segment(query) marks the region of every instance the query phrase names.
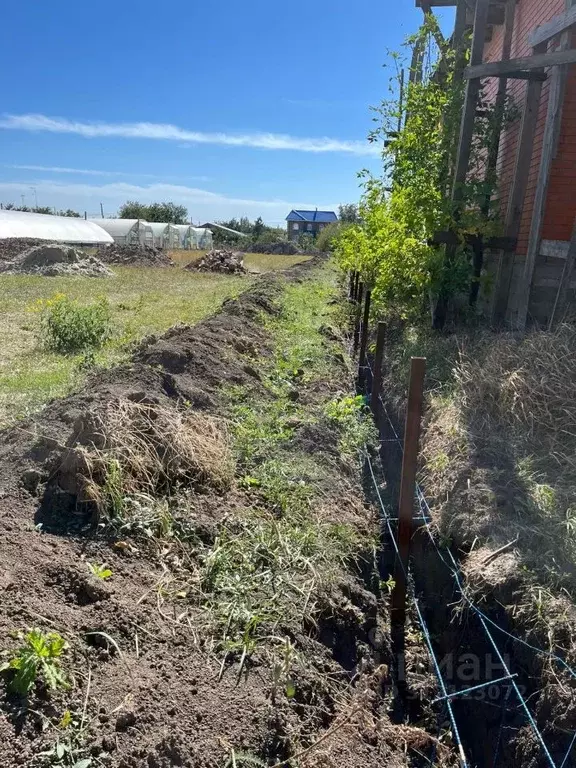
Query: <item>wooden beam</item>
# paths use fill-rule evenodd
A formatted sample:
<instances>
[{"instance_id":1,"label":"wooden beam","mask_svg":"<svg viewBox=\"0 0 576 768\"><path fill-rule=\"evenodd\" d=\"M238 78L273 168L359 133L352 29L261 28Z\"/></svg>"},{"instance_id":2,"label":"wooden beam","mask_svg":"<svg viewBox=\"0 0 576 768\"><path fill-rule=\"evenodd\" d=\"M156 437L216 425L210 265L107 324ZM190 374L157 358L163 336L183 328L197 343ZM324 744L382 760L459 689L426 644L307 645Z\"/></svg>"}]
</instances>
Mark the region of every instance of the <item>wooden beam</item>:
<instances>
[{"instance_id":1,"label":"wooden beam","mask_svg":"<svg viewBox=\"0 0 576 768\"><path fill-rule=\"evenodd\" d=\"M574 63L576 62L576 49L568 49L513 59L507 61L489 62L468 66L464 71L464 78L470 80L478 78L490 77L509 76L509 73L522 70L531 70L541 68Z\"/></svg>"},{"instance_id":2,"label":"wooden beam","mask_svg":"<svg viewBox=\"0 0 576 768\"><path fill-rule=\"evenodd\" d=\"M453 203L461 200L461 186L465 181L468 169L473 135L474 120L480 85L479 78L468 79L462 116L452 195ZM475 12L474 27L470 56L471 65L476 66L482 61L485 34L487 25L487 19L489 0L477 0ZM470 67L463 70L465 74Z\"/></svg>"},{"instance_id":3,"label":"wooden beam","mask_svg":"<svg viewBox=\"0 0 576 768\"><path fill-rule=\"evenodd\" d=\"M527 87L521 124L518 139L512 185L509 193L504 232L506 236L514 238L518 237L533 151L534 140L542 88L542 81L536 80L530 80ZM514 261L514 254L503 249L498 256L498 261L495 279L495 285L491 310L491 318L493 322L502 323L505 319L507 308ZM532 51L537 54L544 50L547 44L541 44Z\"/></svg>"},{"instance_id":4,"label":"wooden beam","mask_svg":"<svg viewBox=\"0 0 576 768\"><path fill-rule=\"evenodd\" d=\"M469 79L466 85L464 105L461 119L460 130L451 195L453 217L457 221L460 217L460 208L462 200L463 185L467 175L471 152L474 128L474 121L480 86L480 79ZM487 23L488 9L490 0L477 0L475 11L473 34L470 52L470 63L475 66L482 61ZM434 312L433 325L434 329L442 329L445 324L447 313L449 296L447 290L441 287ZM445 249L443 269L444 279L452 271L457 246L449 245Z\"/></svg>"},{"instance_id":5,"label":"wooden beam","mask_svg":"<svg viewBox=\"0 0 576 768\"><path fill-rule=\"evenodd\" d=\"M542 70L527 70L521 71L511 72L501 76L501 79L507 78L510 79L535 80L543 82L547 79L547 74Z\"/></svg>"},{"instance_id":6,"label":"wooden beam","mask_svg":"<svg viewBox=\"0 0 576 768\"><path fill-rule=\"evenodd\" d=\"M556 35L566 30L576 23L576 5L564 12L554 17L549 21L535 28L528 36L528 43L532 48L539 44L547 41Z\"/></svg>"},{"instance_id":7,"label":"wooden beam","mask_svg":"<svg viewBox=\"0 0 576 768\"><path fill-rule=\"evenodd\" d=\"M457 5L457 0L416 0L415 5L416 7L421 8L425 5L433 7L449 7Z\"/></svg>"},{"instance_id":8,"label":"wooden beam","mask_svg":"<svg viewBox=\"0 0 576 768\"><path fill-rule=\"evenodd\" d=\"M549 331L553 326L556 315L561 320L567 306L568 292L571 286L571 281L576 261L576 219L575 219L572 232L571 239L568 245L566 260L562 273L558 290L549 321Z\"/></svg>"},{"instance_id":9,"label":"wooden beam","mask_svg":"<svg viewBox=\"0 0 576 768\"><path fill-rule=\"evenodd\" d=\"M536 260L539 250L549 181L552 162L554 157L561 118L566 78L562 68L558 67L551 73L548 101L548 107L543 140L539 171L531 219L528 245L518 305L517 325L521 329L525 328L528 312L530 294ZM568 44L567 34L564 43Z\"/></svg>"}]
</instances>

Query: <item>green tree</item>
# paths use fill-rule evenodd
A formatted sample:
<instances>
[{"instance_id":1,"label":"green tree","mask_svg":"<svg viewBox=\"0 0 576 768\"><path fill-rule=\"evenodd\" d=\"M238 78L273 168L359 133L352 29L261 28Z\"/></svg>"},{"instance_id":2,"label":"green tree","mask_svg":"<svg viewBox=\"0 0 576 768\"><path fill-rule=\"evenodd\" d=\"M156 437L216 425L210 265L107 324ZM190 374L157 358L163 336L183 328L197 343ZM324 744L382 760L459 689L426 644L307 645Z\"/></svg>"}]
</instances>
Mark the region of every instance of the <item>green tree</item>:
<instances>
[{"instance_id":1,"label":"green tree","mask_svg":"<svg viewBox=\"0 0 576 768\"><path fill-rule=\"evenodd\" d=\"M360 218L359 214L358 205L353 203L348 204L343 204L339 205L339 209L338 216L340 222L347 223L360 223Z\"/></svg>"},{"instance_id":2,"label":"green tree","mask_svg":"<svg viewBox=\"0 0 576 768\"><path fill-rule=\"evenodd\" d=\"M185 206L179 205L172 202L156 202L148 205L140 203L137 201L128 201L119 208L119 218L138 218L153 222L162 222L178 224L186 224L188 221L188 212Z\"/></svg>"},{"instance_id":3,"label":"green tree","mask_svg":"<svg viewBox=\"0 0 576 768\"><path fill-rule=\"evenodd\" d=\"M258 239L262 235L266 228L261 217L258 217L255 221L252 230L252 234L254 239Z\"/></svg>"},{"instance_id":4,"label":"green tree","mask_svg":"<svg viewBox=\"0 0 576 768\"><path fill-rule=\"evenodd\" d=\"M122 205L119 210L119 218L132 219L147 219L148 206L145 205L136 201L128 201Z\"/></svg>"}]
</instances>

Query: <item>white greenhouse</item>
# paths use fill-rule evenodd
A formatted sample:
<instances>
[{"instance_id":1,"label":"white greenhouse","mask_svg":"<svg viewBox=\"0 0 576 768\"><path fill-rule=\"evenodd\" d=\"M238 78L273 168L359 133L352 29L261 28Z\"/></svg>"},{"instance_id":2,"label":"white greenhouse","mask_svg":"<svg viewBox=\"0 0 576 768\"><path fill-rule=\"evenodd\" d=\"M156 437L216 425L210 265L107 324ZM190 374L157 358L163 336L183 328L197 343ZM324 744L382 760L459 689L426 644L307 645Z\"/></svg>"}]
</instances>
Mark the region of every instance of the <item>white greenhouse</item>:
<instances>
[{"instance_id":1,"label":"white greenhouse","mask_svg":"<svg viewBox=\"0 0 576 768\"><path fill-rule=\"evenodd\" d=\"M121 245L153 245L153 233L149 225L146 221L139 219L107 218L100 219L89 220L106 230L112 236L113 241Z\"/></svg>"},{"instance_id":2,"label":"white greenhouse","mask_svg":"<svg viewBox=\"0 0 576 768\"><path fill-rule=\"evenodd\" d=\"M188 224L175 224L171 225L179 232L179 248L188 250L195 248L195 238L192 226Z\"/></svg>"},{"instance_id":3,"label":"white greenhouse","mask_svg":"<svg viewBox=\"0 0 576 768\"><path fill-rule=\"evenodd\" d=\"M154 244L156 247L170 249L176 249L180 248L181 235L175 225L169 223L149 222L148 225L151 229L153 233Z\"/></svg>"},{"instance_id":4,"label":"white greenhouse","mask_svg":"<svg viewBox=\"0 0 576 768\"><path fill-rule=\"evenodd\" d=\"M82 244L86 245L97 244L109 244L113 242L112 236L96 223L81 218L57 216L53 215L9 210L0 210L0 239L13 238L33 238L52 241Z\"/></svg>"},{"instance_id":5,"label":"white greenhouse","mask_svg":"<svg viewBox=\"0 0 576 768\"><path fill-rule=\"evenodd\" d=\"M211 250L213 247L213 235L211 229L205 228L193 227L194 237L195 243L194 248L202 250Z\"/></svg>"}]
</instances>

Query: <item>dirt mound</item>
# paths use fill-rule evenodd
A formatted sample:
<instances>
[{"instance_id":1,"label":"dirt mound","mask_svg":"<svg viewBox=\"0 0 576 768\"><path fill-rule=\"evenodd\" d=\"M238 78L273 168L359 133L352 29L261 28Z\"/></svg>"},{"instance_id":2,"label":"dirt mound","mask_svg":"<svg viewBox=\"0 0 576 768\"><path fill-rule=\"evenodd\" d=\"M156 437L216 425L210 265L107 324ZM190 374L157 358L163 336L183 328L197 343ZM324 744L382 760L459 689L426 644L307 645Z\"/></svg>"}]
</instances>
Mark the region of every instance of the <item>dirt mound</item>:
<instances>
[{"instance_id":1,"label":"dirt mound","mask_svg":"<svg viewBox=\"0 0 576 768\"><path fill-rule=\"evenodd\" d=\"M286 241L281 241L276 243L260 244L257 243L250 247L250 252L263 254L294 255L304 254L304 252L293 243Z\"/></svg>"},{"instance_id":2,"label":"dirt mound","mask_svg":"<svg viewBox=\"0 0 576 768\"><path fill-rule=\"evenodd\" d=\"M104 263L111 264L144 266L157 267L164 267L173 266L174 263L164 251L155 247L142 245L122 245L115 243L101 248L99 252L99 257Z\"/></svg>"},{"instance_id":3,"label":"dirt mound","mask_svg":"<svg viewBox=\"0 0 576 768\"><path fill-rule=\"evenodd\" d=\"M191 262L184 268L191 271L218 272L230 274L246 273L242 254L224 249L218 250L214 249L208 253L198 261Z\"/></svg>"},{"instance_id":4,"label":"dirt mound","mask_svg":"<svg viewBox=\"0 0 576 768\"><path fill-rule=\"evenodd\" d=\"M9 274L30 274L46 276L52 276L75 275L89 277L112 277L114 273L95 257L87 254L70 246L54 243L36 245L22 252L12 260L3 262L0 266L0 271Z\"/></svg>"},{"instance_id":5,"label":"dirt mound","mask_svg":"<svg viewBox=\"0 0 576 768\"><path fill-rule=\"evenodd\" d=\"M23 252L34 246L40 245L44 245L49 241L33 238L7 238L5 239L0 239L0 261L10 261L14 259Z\"/></svg>"}]
</instances>

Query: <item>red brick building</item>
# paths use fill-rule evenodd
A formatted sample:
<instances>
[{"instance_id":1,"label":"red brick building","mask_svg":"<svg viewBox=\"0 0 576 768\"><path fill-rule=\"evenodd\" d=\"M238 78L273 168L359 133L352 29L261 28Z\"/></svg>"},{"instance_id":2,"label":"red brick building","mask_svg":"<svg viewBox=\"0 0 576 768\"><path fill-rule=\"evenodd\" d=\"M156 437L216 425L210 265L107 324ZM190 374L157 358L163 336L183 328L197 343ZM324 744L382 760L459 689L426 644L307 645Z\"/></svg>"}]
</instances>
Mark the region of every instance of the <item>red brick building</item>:
<instances>
[{"instance_id":1,"label":"red brick building","mask_svg":"<svg viewBox=\"0 0 576 768\"><path fill-rule=\"evenodd\" d=\"M498 180L498 202L502 216L502 234L515 243L513 250L485 252L484 269L494 275L492 294L484 297L493 319L523 327L526 322L545 324L557 321L573 310L576 292L576 97L576 0L415 0L426 13L432 6L456 5L456 21L453 41L457 47L468 31L472 32L470 62L463 72L467 88L455 175L456 187L469 173L471 125L476 118L478 88L490 101L505 93L518 110L519 117L501 132L496 165Z\"/></svg>"},{"instance_id":2,"label":"red brick building","mask_svg":"<svg viewBox=\"0 0 576 768\"><path fill-rule=\"evenodd\" d=\"M552 157L544 199L540 239L529 298L528 318L541 323L548 323L560 282L576 216L576 64L564 65L564 90L552 153ZM517 309L534 211L536 190L540 173L546 122L549 118L549 101L552 82L550 68L545 70L547 78L542 84L527 178L517 238L507 309L508 318L513 319ZM535 29L547 23L567 10L566 0L512 0L514 6L511 46L508 59L532 56L531 35ZM505 218L517 162L518 143L522 122L519 118L502 133L497 166L499 178L499 195L502 214ZM501 23L490 26L484 47L483 62L501 61L505 48L505 20L501 17ZM525 109L528 80L512 78L506 81L506 93L521 111ZM497 77L483 80L485 93L496 97L499 81ZM557 50L562 44L561 35L554 35L546 45L548 51ZM573 26L565 32L564 47L573 47L575 33Z\"/></svg>"}]
</instances>

